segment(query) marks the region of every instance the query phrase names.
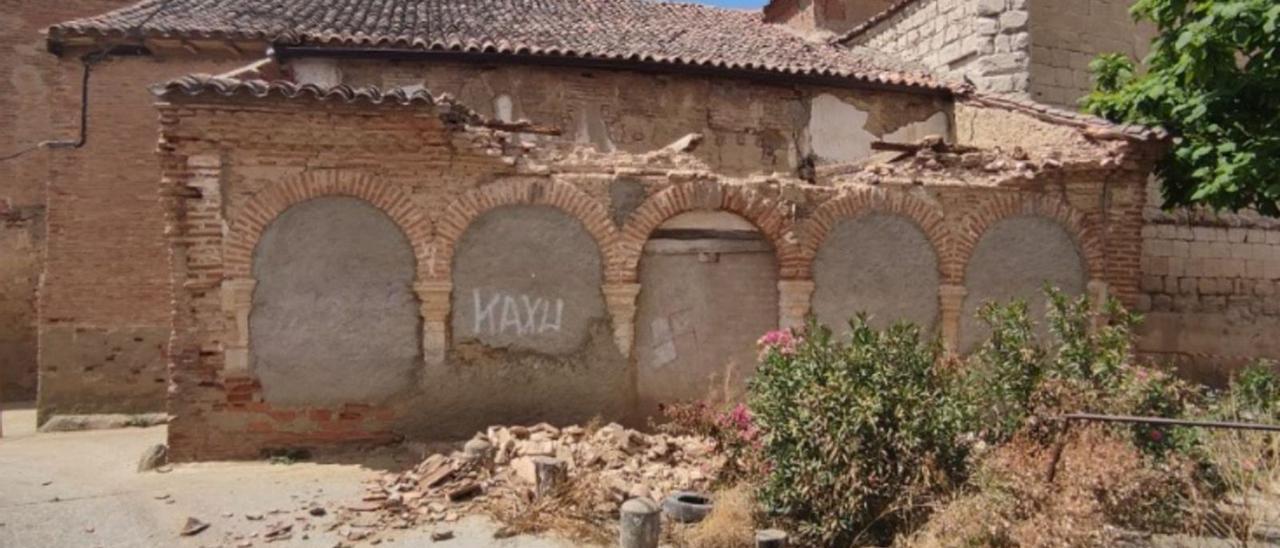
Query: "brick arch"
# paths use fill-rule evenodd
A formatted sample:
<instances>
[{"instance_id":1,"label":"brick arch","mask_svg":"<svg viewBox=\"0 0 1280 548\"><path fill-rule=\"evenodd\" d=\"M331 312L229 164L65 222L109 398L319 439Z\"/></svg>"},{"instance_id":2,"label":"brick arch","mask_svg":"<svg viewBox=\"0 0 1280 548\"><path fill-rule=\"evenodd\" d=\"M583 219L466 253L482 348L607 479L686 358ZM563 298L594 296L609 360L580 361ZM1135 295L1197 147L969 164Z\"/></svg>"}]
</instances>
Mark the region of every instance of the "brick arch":
<instances>
[{"instance_id":1,"label":"brick arch","mask_svg":"<svg viewBox=\"0 0 1280 548\"><path fill-rule=\"evenodd\" d=\"M253 195L230 221L223 260L227 276L231 278L252 278L252 256L267 226L293 205L315 198L330 196L354 197L366 201L390 217L407 237L414 251L419 279L429 270L431 222L412 201L409 194L397 187L381 182L374 177L360 172L341 170L308 172L272 186Z\"/></svg>"},{"instance_id":2,"label":"brick arch","mask_svg":"<svg viewBox=\"0 0 1280 548\"><path fill-rule=\"evenodd\" d=\"M436 260L442 265L438 272L432 271L438 281L447 281L451 277L453 256L458 242L466 230L475 219L487 212L498 207L512 205L543 205L557 208L580 222L598 244L605 271L611 262L613 246L617 233L605 206L575 186L566 183L544 179L511 179L492 183L470 190L452 202L438 221Z\"/></svg>"},{"instance_id":3,"label":"brick arch","mask_svg":"<svg viewBox=\"0 0 1280 548\"><path fill-rule=\"evenodd\" d=\"M812 265L822 245L840 221L877 213L889 214L904 217L915 223L929 241L937 258L940 278L945 282L953 279L952 265L956 262L946 260L954 251L950 243L950 235L942 208L904 192L894 192L879 188L859 188L835 197L821 204L803 224L800 245L806 277L812 278Z\"/></svg>"},{"instance_id":4,"label":"brick arch","mask_svg":"<svg viewBox=\"0 0 1280 548\"><path fill-rule=\"evenodd\" d=\"M1042 194L1027 196L1012 194L1005 194L988 200L964 218L955 237L956 251L961 277L968 265L979 242L989 229L1001 221L1022 216L1037 216L1053 220L1063 227L1075 243L1078 251L1085 262L1085 269L1090 280L1105 279L1105 260L1104 241L1098 230L1093 227L1084 214L1075 209L1059 198Z\"/></svg>"},{"instance_id":5,"label":"brick arch","mask_svg":"<svg viewBox=\"0 0 1280 548\"><path fill-rule=\"evenodd\" d=\"M683 213L695 211L723 211L739 215L755 225L773 246L779 263L781 280L802 279L804 261L800 257L799 248L793 241L791 231L794 225L779 208L779 202L747 188L713 181L697 181L669 187L650 197L630 215L623 229L617 247L617 262L611 264L611 281L634 283L638 278L638 268L645 244L654 230L667 220Z\"/></svg>"}]
</instances>

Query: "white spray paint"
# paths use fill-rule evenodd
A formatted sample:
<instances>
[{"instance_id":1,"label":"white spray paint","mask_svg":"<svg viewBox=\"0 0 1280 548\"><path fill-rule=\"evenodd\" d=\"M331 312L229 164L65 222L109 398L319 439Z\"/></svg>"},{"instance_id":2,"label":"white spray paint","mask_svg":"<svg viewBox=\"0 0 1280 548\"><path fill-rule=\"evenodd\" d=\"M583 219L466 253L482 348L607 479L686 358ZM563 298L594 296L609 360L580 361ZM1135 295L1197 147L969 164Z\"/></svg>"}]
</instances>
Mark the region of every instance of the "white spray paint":
<instances>
[{"instance_id":1,"label":"white spray paint","mask_svg":"<svg viewBox=\"0 0 1280 548\"><path fill-rule=\"evenodd\" d=\"M533 336L548 333L557 333L561 332L564 309L564 299L549 300L522 294L517 295L495 292L486 300L480 289L474 289L473 296L475 309L473 330L474 334Z\"/></svg>"}]
</instances>

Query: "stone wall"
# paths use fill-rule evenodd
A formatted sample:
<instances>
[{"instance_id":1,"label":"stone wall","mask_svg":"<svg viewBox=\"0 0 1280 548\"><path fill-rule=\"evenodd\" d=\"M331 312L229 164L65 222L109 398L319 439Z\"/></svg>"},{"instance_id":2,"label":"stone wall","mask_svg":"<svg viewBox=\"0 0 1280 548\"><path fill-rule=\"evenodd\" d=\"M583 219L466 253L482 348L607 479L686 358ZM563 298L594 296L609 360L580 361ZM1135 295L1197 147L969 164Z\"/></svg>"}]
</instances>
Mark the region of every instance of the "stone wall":
<instances>
[{"instance_id":1,"label":"stone wall","mask_svg":"<svg viewBox=\"0 0 1280 548\"><path fill-rule=\"evenodd\" d=\"M824 31L831 33L843 33L866 21L891 6L895 0L771 0L764 8L764 17L767 22L785 24L802 32Z\"/></svg>"},{"instance_id":2,"label":"stone wall","mask_svg":"<svg viewBox=\"0 0 1280 548\"><path fill-rule=\"evenodd\" d=\"M1180 366L1191 378L1221 384L1229 374L1259 358L1280 359L1280 342L1274 334L1280 333L1280 220L1264 218L1252 213L1218 215L1187 210L1162 211L1154 203L1147 206L1143 253L1143 298L1138 309L1146 314L1139 347L1147 354Z\"/></svg>"},{"instance_id":3,"label":"stone wall","mask_svg":"<svg viewBox=\"0 0 1280 548\"><path fill-rule=\"evenodd\" d=\"M165 349L169 334L170 291L163 217L154 188L159 172L155 157L154 98L147 88L156 82L192 72L219 72L243 64L245 60L209 54L200 60L183 50L138 57L112 57L94 66L90 85L87 142L81 149L48 151L48 237L41 289L39 329L40 345L40 390L37 415L42 423L55 414L156 412L164 409L167 383ZM45 54L56 67L48 98L54 135L75 136L79 130L81 66L77 54L58 58Z\"/></svg>"},{"instance_id":4,"label":"stone wall","mask_svg":"<svg viewBox=\"0 0 1280 548\"><path fill-rule=\"evenodd\" d=\"M29 401L35 399L37 382L36 289L41 266L44 237L45 186L48 177L50 150L34 150L16 157L0 160L0 401ZM75 140L75 131L63 132L55 129L49 98L56 86L58 62L45 51L44 28L67 19L94 14L127 4L130 0L71 0L55 2L33 2L21 0L0 0L0 72L0 157L7 157L28 150L46 140Z\"/></svg>"},{"instance_id":5,"label":"stone wall","mask_svg":"<svg viewBox=\"0 0 1280 548\"><path fill-rule=\"evenodd\" d=\"M1034 0L1030 3L1030 31L1032 39L1030 51L1030 95L1038 102L1074 109L1078 108L1078 100L1092 89L1090 62L1102 53L1121 53L1138 60L1143 59L1155 34L1154 26L1149 24L1137 25L1127 11L1134 3L1130 0L1088 0L1058 1Z\"/></svg>"},{"instance_id":6,"label":"stone wall","mask_svg":"<svg viewBox=\"0 0 1280 548\"><path fill-rule=\"evenodd\" d=\"M865 46L896 55L905 60L920 63L939 75L957 80L968 79L981 91L998 93L1025 92L1029 89L1030 44L1028 0L921 0L905 4L890 16L857 33L845 42L851 45Z\"/></svg>"},{"instance_id":7,"label":"stone wall","mask_svg":"<svg viewBox=\"0 0 1280 548\"><path fill-rule=\"evenodd\" d=\"M686 228L667 223L689 212L721 212L745 220L774 256L749 267L751 274L776 283L775 321L682 323L680 327L711 330L698 336L754 339L763 326L797 327L812 309L815 259L843 220L885 214L915 225L936 250L937 286L910 287L908 296L933 295L938 303L940 332L953 349L960 338L967 268L988 231L1008 218L1036 217L1065 230L1079 255L1089 290L1137 300L1137 267L1112 258L1139 247L1143 182L1151 164L1139 149L1120 141L1092 142L1074 128L1040 121L1029 115L967 107L955 117L965 120L966 144L979 145L999 134L1023 136L1035 165L985 171L1000 154L965 169L956 157L926 158L827 177L813 184L791 177L723 175L690 155L601 153L586 145L567 157L556 146L528 151L520 135L442 123L435 109L298 100L172 96L161 108L163 192L173 256L171 451L176 460L253 457L270 448L382 442L404 437L461 437L494 422L581 421L596 415L640 424L646 416L636 362L642 295L673 283L662 272L686 273L683 267L643 271L656 237ZM273 221L303 202L326 196L357 198L382 211L406 236L414 256L422 350L416 380L404 393L376 403L315 398L306 404L275 404L266 394L263 378L254 369L251 313L258 298L254 252ZM529 340L529 310L551 311L550 298L566 302L561 329L570 329L568 302L580 302L594 319L568 333L541 330ZM558 233L565 256L535 250L538 241L507 249L510 234ZM490 309L482 293L477 316L474 289L507 290L526 292ZM567 260L584 267L580 278L554 276ZM475 333L476 319L487 330L489 314L498 314L493 333ZM1106 160L1129 150L1124 161ZM731 263L723 273L743 273ZM552 265L534 259L551 254ZM717 293L716 303L733 295Z\"/></svg>"}]
</instances>

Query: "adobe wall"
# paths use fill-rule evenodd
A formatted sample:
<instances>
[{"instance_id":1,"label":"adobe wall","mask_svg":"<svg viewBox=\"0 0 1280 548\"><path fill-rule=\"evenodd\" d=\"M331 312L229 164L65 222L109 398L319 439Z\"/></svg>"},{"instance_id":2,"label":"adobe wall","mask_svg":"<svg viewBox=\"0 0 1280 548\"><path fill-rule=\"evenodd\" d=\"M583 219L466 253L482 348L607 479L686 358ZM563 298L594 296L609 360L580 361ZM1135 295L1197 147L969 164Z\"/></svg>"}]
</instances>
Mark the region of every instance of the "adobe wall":
<instances>
[{"instance_id":1,"label":"adobe wall","mask_svg":"<svg viewBox=\"0 0 1280 548\"><path fill-rule=\"evenodd\" d=\"M543 146L586 145L602 152L640 153L661 148L694 131L706 137L694 154L720 172L737 176L758 173L794 174L810 157L818 164L849 162L867 158L873 141L914 142L927 135L949 135L944 100L930 96L794 86L766 85L732 79L512 65L489 67L470 64L357 61L336 61L327 76L353 86L375 85L383 89L422 86L436 93L448 93L487 117L510 121L524 119L565 130L566 139L525 139ZM302 82L308 74L295 71Z\"/></svg>"},{"instance_id":2,"label":"adobe wall","mask_svg":"<svg viewBox=\"0 0 1280 548\"><path fill-rule=\"evenodd\" d=\"M143 57L112 57L94 66L91 80L89 122L86 145L81 149L48 151L48 237L43 275L39 324L40 384L38 415L40 423L57 414L154 412L164 409L167 383L165 350L169 336L170 305L168 259L163 217L154 188L160 173L155 159L154 98L147 88L154 83L194 71L216 72L242 65L245 60L230 58L195 59L185 52L173 54L160 53ZM79 129L81 66L77 54L59 58L44 54L55 67L47 107L53 114L53 134L74 137Z\"/></svg>"},{"instance_id":3,"label":"adobe wall","mask_svg":"<svg viewBox=\"0 0 1280 548\"><path fill-rule=\"evenodd\" d=\"M50 151L37 150L18 157L0 161L0 402L35 400L37 379L36 294L44 244L45 186L48 176ZM46 140L75 139L74 132L62 133L55 130L48 98L56 87L57 61L45 51L44 28L63 20L98 13L127 4L129 0L74 0L55 2L34 2L19 0L0 0L0 9L5 15L0 20L0 99L0 158L15 154Z\"/></svg>"},{"instance_id":4,"label":"adobe wall","mask_svg":"<svg viewBox=\"0 0 1280 548\"><path fill-rule=\"evenodd\" d=\"M776 282L776 316L768 326L797 327L811 311L814 294L830 294L815 284L815 260L842 222L884 214L915 225L925 237L911 253L936 255L937 280L897 289L905 300L937 299L940 332L953 348L961 336L961 311L970 292L967 273L979 263L1009 264L1020 257L979 252L990 231L1008 219L1035 217L1065 235L1081 262L1079 288L1136 299L1136 270L1109 260L1121 250L1138 248L1143 179L1150 163L1137 154L1105 165L1097 147L1057 160L1040 148L1020 166L997 151L978 153L975 158L917 156L898 163L822 176L817 186L791 177L721 175L692 155L599 153L585 146L566 156L551 149L527 151L520 135L443 125L433 109L395 105L367 106L299 100L173 96L161 106L163 191L173 257L171 452L176 461L252 457L273 448L383 442L406 437L462 437L497 422L577 422L594 416L640 424L648 413L646 382L664 378L661 359L641 360L641 342L653 350L665 345L652 320L666 318L672 339L693 329L752 341L763 325L679 320L666 291L705 275L720 287L716 302L733 301L728 280L742 279L738 260L750 261L745 273ZM270 379L256 371L255 313L268 303L269 274L258 268L264 240L290 212L329 197L356 198L379 210L399 228L413 252L418 317L398 323L420 329L421 360L404 392L376 398L356 394L339 403L320 393L306 404L272 402ZM750 222L773 254L761 263L757 254L725 261L728 247L719 247L719 264L700 254L692 259L715 271L690 276L692 262L654 264L656 236L672 229L668 222L688 212L723 212ZM1059 145L1039 123L1008 112L1002 126ZM375 367L390 367L385 348L367 344L362 351ZM333 336L330 325L309 334L317 341ZM880 272L892 255L867 267ZM1019 294L1035 296L1039 282ZM659 304L657 315L642 311Z\"/></svg>"}]
</instances>

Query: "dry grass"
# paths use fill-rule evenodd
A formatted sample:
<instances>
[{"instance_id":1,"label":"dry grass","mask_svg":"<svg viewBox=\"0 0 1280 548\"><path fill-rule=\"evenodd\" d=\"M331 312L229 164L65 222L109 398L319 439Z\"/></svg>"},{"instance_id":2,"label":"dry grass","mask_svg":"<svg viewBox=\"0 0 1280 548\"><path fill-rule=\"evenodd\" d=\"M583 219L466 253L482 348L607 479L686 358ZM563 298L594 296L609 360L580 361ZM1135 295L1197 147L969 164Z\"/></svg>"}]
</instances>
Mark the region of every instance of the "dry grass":
<instances>
[{"instance_id":1,"label":"dry grass","mask_svg":"<svg viewBox=\"0 0 1280 548\"><path fill-rule=\"evenodd\" d=\"M711 514L702 522L678 535L677 544L690 548L749 548L754 546L755 518L755 499L753 491L743 483L732 488L718 492L714 495L715 505Z\"/></svg>"},{"instance_id":2,"label":"dry grass","mask_svg":"<svg viewBox=\"0 0 1280 548\"><path fill-rule=\"evenodd\" d=\"M1187 516L1181 511L1186 501L1196 496L1190 463L1174 460L1158 465L1143 457L1129 441L1101 426L1076 429L1066 440L1053 483L1046 480L1054 448L1021 438L997 449L979 465L968 491L939 508L927 525L910 538L900 539L898 545L916 547L973 546L1069 547L1111 545L1117 526L1147 531L1163 531Z\"/></svg>"},{"instance_id":3,"label":"dry grass","mask_svg":"<svg viewBox=\"0 0 1280 548\"><path fill-rule=\"evenodd\" d=\"M1213 431L1205 435L1206 452L1211 463L1217 471L1226 493L1224 500L1202 502L1198 508L1202 516L1197 533L1246 541L1253 538L1263 525L1280 523L1280 439L1269 433L1237 431Z\"/></svg>"},{"instance_id":4,"label":"dry grass","mask_svg":"<svg viewBox=\"0 0 1280 548\"><path fill-rule=\"evenodd\" d=\"M617 541L616 516L607 519L608 514L601 513L599 508L613 504L603 499L599 486L585 478L571 479L555 494L530 501L512 501L493 507L493 514L504 526L498 534L503 537L530 534L554 533L586 545L609 546Z\"/></svg>"}]
</instances>

